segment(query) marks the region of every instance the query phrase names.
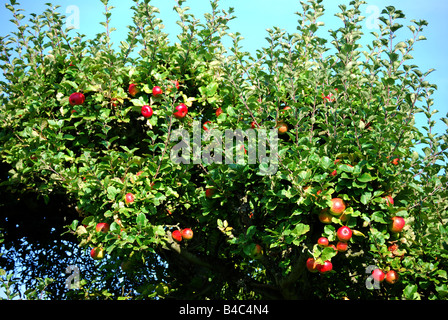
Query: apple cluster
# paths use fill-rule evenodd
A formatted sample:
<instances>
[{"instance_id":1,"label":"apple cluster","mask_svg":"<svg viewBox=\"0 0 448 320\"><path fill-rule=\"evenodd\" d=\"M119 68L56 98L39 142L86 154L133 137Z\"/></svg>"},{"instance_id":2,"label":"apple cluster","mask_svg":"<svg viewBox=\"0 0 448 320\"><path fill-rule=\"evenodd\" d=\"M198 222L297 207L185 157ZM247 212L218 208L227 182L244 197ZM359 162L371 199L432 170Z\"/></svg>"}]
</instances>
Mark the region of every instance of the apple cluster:
<instances>
[{"instance_id":1,"label":"apple cluster","mask_svg":"<svg viewBox=\"0 0 448 320\"><path fill-rule=\"evenodd\" d=\"M183 103L179 103L175 108L173 112L173 116L177 119L182 119L187 115L188 111L188 107ZM153 110L151 105L143 105L141 109L141 114L146 118L150 118L153 114ZM131 96L136 96L140 91L137 84L131 83L129 86L128 91ZM154 86L152 89L152 94L154 98L160 98L163 94L163 89L159 86ZM176 80L172 81L177 90L179 90L180 86L179 82ZM172 87L173 86L169 86L167 91L171 91Z\"/></svg>"},{"instance_id":2,"label":"apple cluster","mask_svg":"<svg viewBox=\"0 0 448 320\"><path fill-rule=\"evenodd\" d=\"M343 199L336 197L331 199L331 207L321 210L318 216L319 221L325 224L329 224L337 221L342 224L348 220L349 216L345 214L347 206ZM317 241L317 245L322 248L331 247L337 252L344 252L348 250L348 243L352 237L353 231L347 226L343 225L337 229L336 234L338 241L336 244L331 244L328 238L322 235ZM322 261L314 257L309 257L306 262L306 266L309 271L313 273L319 272L324 273L334 270L331 260ZM372 271L372 278L379 282L385 281L391 284L395 283L399 277L398 273L394 270L390 270L386 273L382 270L378 268ZM398 233L402 231L405 225L405 221L403 217L397 216L391 217L391 222L389 225L389 230L393 233ZM392 195L388 195L383 198L387 206L394 206L394 201ZM331 175L334 176L338 173L335 169ZM304 190L308 191L309 187ZM339 220L334 220L335 217Z\"/></svg>"},{"instance_id":3,"label":"apple cluster","mask_svg":"<svg viewBox=\"0 0 448 320\"><path fill-rule=\"evenodd\" d=\"M183 240L181 239L187 240L191 240L193 237L193 233L192 229L189 228L185 228L181 230L177 229L172 232L172 237L175 241L180 242Z\"/></svg>"},{"instance_id":4,"label":"apple cluster","mask_svg":"<svg viewBox=\"0 0 448 320\"><path fill-rule=\"evenodd\" d=\"M105 254L104 249L103 247L93 247L95 248L91 249L90 256L95 260L99 260L103 259ZM96 229L95 227L96 232L106 233L109 231L110 227L110 225L109 224L105 222L101 222L96 225Z\"/></svg>"},{"instance_id":5,"label":"apple cluster","mask_svg":"<svg viewBox=\"0 0 448 320\"><path fill-rule=\"evenodd\" d=\"M69 103L71 106L82 105L84 104L86 99L84 94L80 92L73 92L69 97ZM188 111L188 107L183 103L178 104L173 112L173 116L177 119L182 119L187 115ZM143 105L141 109L141 113L144 118L148 118L152 117L153 113L153 109L151 105ZM129 94L134 97L141 92L137 84L131 83L128 88ZM163 93L163 89L159 86L154 86L152 90L152 94L154 98L160 97ZM176 80L172 81L178 91L180 87L179 82ZM112 104L116 107L116 98L112 98L113 103ZM172 87L173 86L169 86L168 91L171 91ZM76 110L72 110L72 113L76 112Z\"/></svg>"}]
</instances>

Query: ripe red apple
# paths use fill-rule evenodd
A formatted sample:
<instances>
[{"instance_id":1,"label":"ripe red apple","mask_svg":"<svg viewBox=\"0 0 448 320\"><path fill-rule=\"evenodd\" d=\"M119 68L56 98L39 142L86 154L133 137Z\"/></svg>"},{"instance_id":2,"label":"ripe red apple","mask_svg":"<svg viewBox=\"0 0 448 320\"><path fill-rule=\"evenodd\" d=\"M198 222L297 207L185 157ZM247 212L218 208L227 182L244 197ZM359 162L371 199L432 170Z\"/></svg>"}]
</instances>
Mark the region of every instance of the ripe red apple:
<instances>
[{"instance_id":1,"label":"ripe red apple","mask_svg":"<svg viewBox=\"0 0 448 320\"><path fill-rule=\"evenodd\" d=\"M318 217L321 222L327 224L331 223L332 219L332 215L331 215L326 208L319 213Z\"/></svg>"},{"instance_id":2,"label":"ripe red apple","mask_svg":"<svg viewBox=\"0 0 448 320\"><path fill-rule=\"evenodd\" d=\"M215 113L217 117L221 114L223 113L223 111L221 107L219 107L216 111Z\"/></svg>"},{"instance_id":3,"label":"ripe red apple","mask_svg":"<svg viewBox=\"0 0 448 320\"><path fill-rule=\"evenodd\" d=\"M78 105L82 105L85 101L85 97L83 93L79 92L74 92L76 93L72 93L69 97L69 102L71 106Z\"/></svg>"},{"instance_id":4,"label":"ripe red apple","mask_svg":"<svg viewBox=\"0 0 448 320\"><path fill-rule=\"evenodd\" d=\"M251 124L251 128L254 129L257 125L258 124L254 121L252 121Z\"/></svg>"},{"instance_id":5,"label":"ripe red apple","mask_svg":"<svg viewBox=\"0 0 448 320\"><path fill-rule=\"evenodd\" d=\"M340 198L333 198L332 200L331 198L332 205L331 203L330 212L334 215L340 215L345 211L346 207L345 202Z\"/></svg>"},{"instance_id":6,"label":"ripe red apple","mask_svg":"<svg viewBox=\"0 0 448 320\"><path fill-rule=\"evenodd\" d=\"M337 231L337 236L340 241L344 241L345 242L349 241L352 236L352 232L350 228L346 226L341 226Z\"/></svg>"},{"instance_id":7,"label":"ripe red apple","mask_svg":"<svg viewBox=\"0 0 448 320\"><path fill-rule=\"evenodd\" d=\"M99 260L104 258L104 249L99 247L96 247L91 250L90 255L94 260Z\"/></svg>"},{"instance_id":8,"label":"ripe red apple","mask_svg":"<svg viewBox=\"0 0 448 320\"><path fill-rule=\"evenodd\" d=\"M188 109L186 105L182 103L175 108L176 112L173 113L174 117L178 119L184 118L187 114L188 113Z\"/></svg>"},{"instance_id":9,"label":"ripe red apple","mask_svg":"<svg viewBox=\"0 0 448 320\"><path fill-rule=\"evenodd\" d=\"M385 275L383 271L379 269L376 269L372 271L372 275L373 279L379 282L380 282L384 281L385 277Z\"/></svg>"},{"instance_id":10,"label":"ripe red apple","mask_svg":"<svg viewBox=\"0 0 448 320\"><path fill-rule=\"evenodd\" d=\"M132 97L133 96L134 96L139 93L139 89L138 89L136 84L133 83L129 85L128 91Z\"/></svg>"},{"instance_id":11,"label":"ripe red apple","mask_svg":"<svg viewBox=\"0 0 448 320\"><path fill-rule=\"evenodd\" d=\"M161 88L162 87L156 86L154 86L152 90L152 94L155 96L162 94L163 92Z\"/></svg>"},{"instance_id":12,"label":"ripe red apple","mask_svg":"<svg viewBox=\"0 0 448 320\"><path fill-rule=\"evenodd\" d=\"M125 200L126 204L128 204L134 202L135 196L131 193L127 193L125 196Z\"/></svg>"},{"instance_id":13,"label":"ripe red apple","mask_svg":"<svg viewBox=\"0 0 448 320\"><path fill-rule=\"evenodd\" d=\"M314 258L308 258L306 262L306 266L307 268L310 272L314 273L318 272L317 266L318 266L315 261Z\"/></svg>"},{"instance_id":14,"label":"ripe red apple","mask_svg":"<svg viewBox=\"0 0 448 320\"><path fill-rule=\"evenodd\" d=\"M347 242L339 241L336 246L336 247L339 252L343 252L347 251L348 247L348 246Z\"/></svg>"},{"instance_id":15,"label":"ripe red apple","mask_svg":"<svg viewBox=\"0 0 448 320\"><path fill-rule=\"evenodd\" d=\"M108 232L110 227L108 223L98 223L96 226L96 231L99 232L106 233Z\"/></svg>"},{"instance_id":16,"label":"ripe red apple","mask_svg":"<svg viewBox=\"0 0 448 320\"><path fill-rule=\"evenodd\" d=\"M399 158L395 158L392 160L392 164L394 165L398 165L400 159Z\"/></svg>"},{"instance_id":17,"label":"ripe red apple","mask_svg":"<svg viewBox=\"0 0 448 320\"><path fill-rule=\"evenodd\" d=\"M188 240L192 239L193 235L193 231L189 228L184 228L183 230L182 228L181 234L183 239Z\"/></svg>"},{"instance_id":18,"label":"ripe red apple","mask_svg":"<svg viewBox=\"0 0 448 320\"><path fill-rule=\"evenodd\" d=\"M148 118L152 116L153 114L153 108L152 110L151 106L147 105L143 105L141 111L142 115L146 118Z\"/></svg>"},{"instance_id":19,"label":"ripe red apple","mask_svg":"<svg viewBox=\"0 0 448 320\"><path fill-rule=\"evenodd\" d=\"M394 233L398 233L402 231L405 225L405 222L404 218L398 216L394 216L392 219L392 223L389 226L389 230Z\"/></svg>"},{"instance_id":20,"label":"ripe red apple","mask_svg":"<svg viewBox=\"0 0 448 320\"><path fill-rule=\"evenodd\" d=\"M319 246L324 247L325 247L329 245L329 241L328 238L324 237L320 237L317 242Z\"/></svg>"},{"instance_id":21,"label":"ripe red apple","mask_svg":"<svg viewBox=\"0 0 448 320\"><path fill-rule=\"evenodd\" d=\"M397 282L399 277L398 273L396 271L392 270L391 270L387 272L385 277L385 281L389 283L389 284L393 284Z\"/></svg>"},{"instance_id":22,"label":"ripe red apple","mask_svg":"<svg viewBox=\"0 0 448 320\"><path fill-rule=\"evenodd\" d=\"M215 189L210 188L206 188L205 193L207 198L211 198L214 194L215 193Z\"/></svg>"},{"instance_id":23,"label":"ripe red apple","mask_svg":"<svg viewBox=\"0 0 448 320\"><path fill-rule=\"evenodd\" d=\"M175 241L180 242L182 241L182 235L180 231L178 230L174 230L172 233L172 237Z\"/></svg>"},{"instance_id":24,"label":"ripe red apple","mask_svg":"<svg viewBox=\"0 0 448 320\"><path fill-rule=\"evenodd\" d=\"M334 177L335 176L337 175L337 170L335 169L330 175Z\"/></svg>"},{"instance_id":25,"label":"ripe red apple","mask_svg":"<svg viewBox=\"0 0 448 320\"><path fill-rule=\"evenodd\" d=\"M392 197L393 196L388 195L385 197L384 198L386 201L387 206L392 205L394 205L394 201Z\"/></svg>"},{"instance_id":26,"label":"ripe red apple","mask_svg":"<svg viewBox=\"0 0 448 320\"><path fill-rule=\"evenodd\" d=\"M328 260L327 260L323 263L325 264L319 264L317 267L318 271L322 274L331 271L333 266L332 267L332 263Z\"/></svg>"}]
</instances>

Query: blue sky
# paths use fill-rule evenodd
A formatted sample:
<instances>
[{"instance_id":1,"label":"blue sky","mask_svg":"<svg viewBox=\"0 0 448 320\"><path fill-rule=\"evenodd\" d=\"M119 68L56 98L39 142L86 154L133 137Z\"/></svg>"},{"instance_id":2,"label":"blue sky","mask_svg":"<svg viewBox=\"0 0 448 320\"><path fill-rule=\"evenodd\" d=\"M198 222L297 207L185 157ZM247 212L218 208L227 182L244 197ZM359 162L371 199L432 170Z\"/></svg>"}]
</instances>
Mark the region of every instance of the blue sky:
<instances>
[{"instance_id":1,"label":"blue sky","mask_svg":"<svg viewBox=\"0 0 448 320\"><path fill-rule=\"evenodd\" d=\"M424 31L427 40L418 43L412 55L416 58L413 62L423 71L433 68L437 69L427 80L438 85L438 90L434 95L435 102L433 108L441 111L435 116L438 118L446 115L448 111L448 103L443 94L448 92L448 43L445 38L448 31L448 0L427 0L423 2L419 0L366 0L367 4L362 7L362 14L367 17L363 24L366 35L371 31L380 31L372 26L375 14L382 10L385 6L392 5L404 12L406 16L405 26L410 24L410 19L427 20L429 24ZM296 32L297 17L294 13L301 9L300 0L220 0L220 7L224 9L234 7L237 18L230 23L231 31L241 33L245 39L242 43L245 50L254 53L256 49L266 45L267 28L277 26L291 33ZM103 4L98 0L18 0L26 15L31 12L40 13L46 8L45 3L50 2L54 5L60 5L59 11L68 16L79 28L75 31L84 34L90 39L104 28L98 23L103 21ZM132 24L132 0L110 0L110 5L115 6L112 16L112 26L118 29L111 35L116 44L127 37L127 25ZM151 4L159 8L161 13L159 17L163 20L165 30L170 36L170 41L176 41L176 35L180 30L176 22L178 15L173 9L176 0L152 0ZM338 29L340 20L333 15L339 11L338 4L349 4L350 0L324 0L325 15L320 19L326 23L324 29ZM9 12L4 6L10 0L2 0L0 6L0 36L4 36L14 29L14 25L8 21L10 17ZM187 0L184 6L189 6L197 18L202 18L203 13L210 10L209 0ZM442 133L446 132L446 125L441 122L436 125L436 132ZM407 28L403 28L401 41L410 36ZM325 33L319 34L325 37Z\"/></svg>"},{"instance_id":2,"label":"blue sky","mask_svg":"<svg viewBox=\"0 0 448 320\"><path fill-rule=\"evenodd\" d=\"M406 25L410 24L410 19L427 20L429 24L426 28L424 34L428 40L418 43L415 50L412 54L415 59L413 63L419 66L423 72L431 68L437 69L427 80L438 85L438 90L434 95L435 102L433 108L440 111L435 117L444 117L448 111L448 101L444 95L448 93L448 42L445 38L448 33L448 1L444 0L366 0L367 4L363 6L363 15L367 17L364 23L365 33L379 30L371 27L375 13L382 10L385 6L392 5L404 12L406 16ZM254 53L256 49L266 45L265 38L267 34L266 29L276 26L286 30L291 33L296 32L297 17L294 13L301 9L299 0L220 0L221 8L226 9L234 6L237 19L230 22L231 32L241 32L245 39L242 43L245 50ZM40 13L46 8L45 3L50 2L54 5L60 5L59 11L72 18L72 23L79 23L79 29L74 31L85 35L90 39L104 28L98 23L103 21L103 6L99 0L17 0L25 11L25 15L32 13ZM117 30L111 37L118 44L120 40L125 40L127 36L127 30L126 26L132 23L131 0L110 0L110 4L116 7L112 12L112 24ZM160 16L172 41L176 40L175 36L180 28L176 25L177 13L172 10L176 0L154 0L150 3L159 8L161 12ZM325 22L325 29L338 29L340 20L333 15L339 11L338 4L349 4L350 0L324 0L326 14L320 20ZM10 12L3 6L10 1L0 0L0 36L4 36L15 30L15 26L7 20L11 19ZM191 7L197 18L202 17L202 13L210 11L209 0L189 0L184 4ZM435 132L444 133L447 129L444 123L440 122L436 125ZM408 37L411 33L403 32L402 35Z\"/></svg>"}]
</instances>

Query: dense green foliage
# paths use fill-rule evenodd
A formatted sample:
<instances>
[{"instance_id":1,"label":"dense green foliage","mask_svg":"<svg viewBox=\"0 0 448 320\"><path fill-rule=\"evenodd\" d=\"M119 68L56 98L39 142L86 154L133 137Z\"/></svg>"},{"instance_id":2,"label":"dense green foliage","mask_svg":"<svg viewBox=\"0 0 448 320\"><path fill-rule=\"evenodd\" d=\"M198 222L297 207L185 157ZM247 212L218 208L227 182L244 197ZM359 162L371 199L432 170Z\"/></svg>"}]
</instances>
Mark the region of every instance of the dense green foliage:
<instances>
[{"instance_id":1,"label":"dense green foliage","mask_svg":"<svg viewBox=\"0 0 448 320\"><path fill-rule=\"evenodd\" d=\"M403 27L404 13L390 6L381 13L379 33L372 32L373 42L363 45L361 1L353 1L349 7L340 5L341 28L329 31L329 40L320 36L324 12L322 1L314 0L302 4L298 16L297 33L290 34L278 28L268 29L267 44L252 55L241 50L241 34L229 32L228 24L234 17L232 9L222 11L215 0L202 21L195 18L181 0L176 7L181 29L176 43L169 43L156 9L147 1L135 1L133 24L118 49L112 44L110 22L113 15L107 0L101 0L105 7L105 31L92 40L63 29L63 16L50 6L42 15L31 15L27 25L14 0L8 6L18 30L0 40L0 60L5 80L0 83L0 159L10 168L0 185L14 198L34 191L49 205L62 196L73 219L66 222L70 242L78 241L85 257L80 290L61 290L48 293L55 299L109 298L246 299L444 299L448 292L446 223L448 202L446 170L448 135L435 135L431 95L437 87L425 81L428 74L412 64L411 52L423 37L424 21L411 21L408 40L397 39L396 32ZM275 129L280 122L286 123L289 131L278 138L278 170L271 175L261 174L267 163L233 163L173 163L170 152L178 142L171 139L176 129L184 129L193 137L195 121L211 121L210 129L248 130L255 121L255 131ZM345 224L355 232L345 253L317 246L317 239L323 235L336 244L336 229ZM376 290L366 288L368 266L399 272L399 281L392 285L385 282ZM317 215L337 196L346 202L346 221L334 215L330 224L322 224ZM305 261L310 257L333 262L333 271L324 274L307 272ZM177 243L171 236L173 229L192 228L194 239ZM393 216L405 217L406 228L398 234L387 229ZM92 261L88 255L92 247L103 247L107 255L102 261ZM68 97L76 91L85 94L85 103L72 107ZM174 108L182 102L188 106L187 117L180 119L173 117ZM415 114L426 114L427 126L416 127ZM141 115L141 106L150 105L155 113L148 119ZM95 225L101 222L111 224L108 233L96 232ZM140 90L134 97L127 91L132 82ZM161 86L163 94L154 96L151 88ZM134 203L124 202L127 193L135 195ZM262 249L262 255L252 255L257 243ZM395 205L388 205L384 197L393 196ZM206 188L215 190L212 197L205 196ZM244 150L235 144L234 151L243 154ZM202 138L202 149L211 143ZM169 284L162 291L159 283ZM218 107L224 112L216 116Z\"/></svg>"}]
</instances>

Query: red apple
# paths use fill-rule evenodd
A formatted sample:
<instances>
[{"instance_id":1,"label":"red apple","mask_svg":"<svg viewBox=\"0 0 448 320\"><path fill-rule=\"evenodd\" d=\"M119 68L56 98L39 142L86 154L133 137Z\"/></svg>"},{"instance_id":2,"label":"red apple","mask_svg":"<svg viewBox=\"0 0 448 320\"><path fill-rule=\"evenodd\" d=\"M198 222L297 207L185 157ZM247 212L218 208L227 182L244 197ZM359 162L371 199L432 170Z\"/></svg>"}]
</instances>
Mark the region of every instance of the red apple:
<instances>
[{"instance_id":1,"label":"red apple","mask_svg":"<svg viewBox=\"0 0 448 320\"><path fill-rule=\"evenodd\" d=\"M340 215L345 211L346 207L345 203L344 203L343 199L339 198L333 198L332 200L331 198L332 205L331 203L330 212L334 215Z\"/></svg>"},{"instance_id":2,"label":"red apple","mask_svg":"<svg viewBox=\"0 0 448 320\"><path fill-rule=\"evenodd\" d=\"M216 111L215 113L217 117L221 114L223 113L223 111L221 107L219 107Z\"/></svg>"},{"instance_id":3,"label":"red apple","mask_svg":"<svg viewBox=\"0 0 448 320\"><path fill-rule=\"evenodd\" d=\"M323 263L325 264L319 264L317 267L318 271L322 274L328 272L332 270L332 263L328 260Z\"/></svg>"},{"instance_id":4,"label":"red apple","mask_svg":"<svg viewBox=\"0 0 448 320\"><path fill-rule=\"evenodd\" d=\"M397 249L398 251L399 246L395 243L393 244L388 247L388 251L392 252L392 253L396 251Z\"/></svg>"},{"instance_id":5,"label":"red apple","mask_svg":"<svg viewBox=\"0 0 448 320\"><path fill-rule=\"evenodd\" d=\"M252 121L251 124L251 128L254 129L257 125L256 121Z\"/></svg>"},{"instance_id":6,"label":"red apple","mask_svg":"<svg viewBox=\"0 0 448 320\"><path fill-rule=\"evenodd\" d=\"M335 169L330 175L334 177L335 176L337 175L337 170Z\"/></svg>"},{"instance_id":7,"label":"red apple","mask_svg":"<svg viewBox=\"0 0 448 320\"><path fill-rule=\"evenodd\" d=\"M162 87L156 86L154 86L152 90L152 94L155 96L162 94L163 92L161 88Z\"/></svg>"},{"instance_id":8,"label":"red apple","mask_svg":"<svg viewBox=\"0 0 448 320\"><path fill-rule=\"evenodd\" d=\"M400 159L399 158L395 158L392 160L392 164L394 165L398 165Z\"/></svg>"},{"instance_id":9,"label":"red apple","mask_svg":"<svg viewBox=\"0 0 448 320\"><path fill-rule=\"evenodd\" d=\"M182 235L180 231L178 230L174 230L172 233L172 238L178 242L181 242L182 240Z\"/></svg>"},{"instance_id":10,"label":"red apple","mask_svg":"<svg viewBox=\"0 0 448 320\"><path fill-rule=\"evenodd\" d=\"M184 228L181 232L182 238L186 240L188 240L192 239L193 235L193 231L189 228Z\"/></svg>"},{"instance_id":11,"label":"red apple","mask_svg":"<svg viewBox=\"0 0 448 320\"><path fill-rule=\"evenodd\" d=\"M320 237L317 242L319 246L324 247L325 247L329 245L329 241L328 238L324 237Z\"/></svg>"},{"instance_id":12,"label":"red apple","mask_svg":"<svg viewBox=\"0 0 448 320\"><path fill-rule=\"evenodd\" d=\"M329 210L325 209L321 211L318 216L319 220L323 223L328 224L332 222L332 215L327 211Z\"/></svg>"},{"instance_id":13,"label":"red apple","mask_svg":"<svg viewBox=\"0 0 448 320\"><path fill-rule=\"evenodd\" d=\"M104 249L99 247L96 247L91 250L90 255L94 260L99 260L104 258Z\"/></svg>"},{"instance_id":14,"label":"red apple","mask_svg":"<svg viewBox=\"0 0 448 320\"><path fill-rule=\"evenodd\" d=\"M98 223L96 226L96 231L99 232L106 233L108 232L110 227L108 223Z\"/></svg>"},{"instance_id":15,"label":"red apple","mask_svg":"<svg viewBox=\"0 0 448 320\"><path fill-rule=\"evenodd\" d=\"M312 258L308 258L306 262L306 266L309 271L313 273L314 273L318 272L317 265L314 259Z\"/></svg>"},{"instance_id":16,"label":"red apple","mask_svg":"<svg viewBox=\"0 0 448 320\"><path fill-rule=\"evenodd\" d=\"M394 205L394 201L392 197L393 196L388 195L385 197L384 198L386 201L387 206L392 205Z\"/></svg>"},{"instance_id":17,"label":"red apple","mask_svg":"<svg viewBox=\"0 0 448 320\"><path fill-rule=\"evenodd\" d=\"M387 272L385 277L385 281L389 283L389 284L393 284L397 282L399 277L398 273L396 271L392 270L391 270Z\"/></svg>"},{"instance_id":18,"label":"red apple","mask_svg":"<svg viewBox=\"0 0 448 320\"><path fill-rule=\"evenodd\" d=\"M127 193L125 196L125 200L126 204L128 204L134 202L135 196L131 193Z\"/></svg>"},{"instance_id":19,"label":"red apple","mask_svg":"<svg viewBox=\"0 0 448 320\"><path fill-rule=\"evenodd\" d=\"M349 241L352 236L352 232L350 228L346 226L341 226L337 231L337 236L340 241L344 241L345 242Z\"/></svg>"},{"instance_id":20,"label":"red apple","mask_svg":"<svg viewBox=\"0 0 448 320\"><path fill-rule=\"evenodd\" d=\"M405 225L405 221L404 218L397 216L396 216L392 218L392 222L389 226L389 230L394 233L398 233L402 231Z\"/></svg>"},{"instance_id":21,"label":"red apple","mask_svg":"<svg viewBox=\"0 0 448 320\"><path fill-rule=\"evenodd\" d=\"M380 282L384 281L385 277L385 275L383 271L379 269L375 269L374 271L373 269L372 275L373 279L379 282Z\"/></svg>"},{"instance_id":22,"label":"red apple","mask_svg":"<svg viewBox=\"0 0 448 320\"><path fill-rule=\"evenodd\" d=\"M134 96L139 93L139 89L138 89L136 84L133 83L129 85L128 91L132 97L133 96Z\"/></svg>"},{"instance_id":23,"label":"red apple","mask_svg":"<svg viewBox=\"0 0 448 320\"><path fill-rule=\"evenodd\" d=\"M85 97L83 93L79 92L74 92L76 93L72 93L69 97L69 102L71 106L78 105L82 105L85 101Z\"/></svg>"},{"instance_id":24,"label":"red apple","mask_svg":"<svg viewBox=\"0 0 448 320\"><path fill-rule=\"evenodd\" d=\"M176 112L173 113L174 117L178 119L184 118L187 114L188 113L188 109L186 105L182 103L175 108Z\"/></svg>"},{"instance_id":25,"label":"red apple","mask_svg":"<svg viewBox=\"0 0 448 320\"><path fill-rule=\"evenodd\" d=\"M143 105L141 109L141 112L144 117L147 118L151 117L153 114L153 108L152 110L151 106L147 105Z\"/></svg>"},{"instance_id":26,"label":"red apple","mask_svg":"<svg viewBox=\"0 0 448 320\"><path fill-rule=\"evenodd\" d=\"M339 241L336 246L336 247L339 252L343 252L347 251L348 247L348 246L347 242Z\"/></svg>"}]
</instances>

